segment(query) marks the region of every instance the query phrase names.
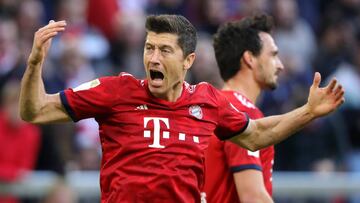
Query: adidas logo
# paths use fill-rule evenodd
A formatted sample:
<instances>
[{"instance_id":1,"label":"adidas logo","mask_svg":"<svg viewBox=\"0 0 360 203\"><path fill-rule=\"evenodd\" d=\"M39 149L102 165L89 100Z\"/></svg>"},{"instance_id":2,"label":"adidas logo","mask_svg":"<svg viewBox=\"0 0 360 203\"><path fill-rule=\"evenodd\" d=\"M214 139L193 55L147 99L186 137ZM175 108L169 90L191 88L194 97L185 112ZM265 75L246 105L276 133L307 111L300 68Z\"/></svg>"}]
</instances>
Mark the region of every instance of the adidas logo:
<instances>
[{"instance_id":1,"label":"adidas logo","mask_svg":"<svg viewBox=\"0 0 360 203\"><path fill-rule=\"evenodd\" d=\"M148 108L146 104L138 106L137 106L135 110L147 110Z\"/></svg>"}]
</instances>

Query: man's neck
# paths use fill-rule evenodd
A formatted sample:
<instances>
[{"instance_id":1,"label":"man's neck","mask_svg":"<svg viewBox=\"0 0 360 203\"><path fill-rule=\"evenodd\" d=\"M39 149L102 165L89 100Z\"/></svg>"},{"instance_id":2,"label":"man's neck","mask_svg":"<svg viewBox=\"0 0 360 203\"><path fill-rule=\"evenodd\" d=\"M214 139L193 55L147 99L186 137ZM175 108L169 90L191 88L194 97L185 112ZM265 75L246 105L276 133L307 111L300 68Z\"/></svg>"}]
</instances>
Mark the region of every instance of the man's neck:
<instances>
[{"instance_id":1,"label":"man's neck","mask_svg":"<svg viewBox=\"0 0 360 203\"><path fill-rule=\"evenodd\" d=\"M257 99L261 92L261 88L259 86L253 78L253 76L249 74L245 74L239 73L232 78L225 82L224 86L222 90L228 90L240 92L242 94L252 102L256 104Z\"/></svg>"},{"instance_id":2,"label":"man's neck","mask_svg":"<svg viewBox=\"0 0 360 203\"><path fill-rule=\"evenodd\" d=\"M180 82L179 84L174 87L168 95L168 96L167 100L171 102L175 102L181 97L183 89L183 82Z\"/></svg>"},{"instance_id":3,"label":"man's neck","mask_svg":"<svg viewBox=\"0 0 360 203\"><path fill-rule=\"evenodd\" d=\"M160 99L167 100L165 101L171 102L175 102L181 97L183 89L183 81L175 85L174 86L172 89L164 94L162 94L150 93L154 96Z\"/></svg>"}]
</instances>

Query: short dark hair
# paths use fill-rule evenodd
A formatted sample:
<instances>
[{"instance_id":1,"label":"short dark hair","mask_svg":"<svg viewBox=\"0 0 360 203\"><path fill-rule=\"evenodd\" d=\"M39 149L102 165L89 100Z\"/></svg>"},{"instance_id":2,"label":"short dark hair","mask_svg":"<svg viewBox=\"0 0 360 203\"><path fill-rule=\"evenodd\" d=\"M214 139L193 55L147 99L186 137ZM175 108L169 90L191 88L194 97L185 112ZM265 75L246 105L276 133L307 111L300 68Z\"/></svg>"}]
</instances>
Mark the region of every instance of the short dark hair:
<instances>
[{"instance_id":1,"label":"short dark hair","mask_svg":"<svg viewBox=\"0 0 360 203\"><path fill-rule=\"evenodd\" d=\"M214 37L213 45L214 47L216 59L222 77L224 81L228 80L232 77L239 71L240 67L240 60L246 50L251 51L256 57L260 54L262 47L262 42L259 36L259 32L263 32L270 33L274 26L272 17L264 14L262 14L244 18L239 21L235 21L226 23L220 27Z\"/></svg>"},{"instance_id":2,"label":"short dark hair","mask_svg":"<svg viewBox=\"0 0 360 203\"><path fill-rule=\"evenodd\" d=\"M151 31L157 33L170 33L178 35L178 44L181 48L184 54L184 57L191 53L195 52L197 40L197 36L195 27L184 17L180 15L151 15L147 17L145 27L147 32Z\"/></svg>"}]
</instances>

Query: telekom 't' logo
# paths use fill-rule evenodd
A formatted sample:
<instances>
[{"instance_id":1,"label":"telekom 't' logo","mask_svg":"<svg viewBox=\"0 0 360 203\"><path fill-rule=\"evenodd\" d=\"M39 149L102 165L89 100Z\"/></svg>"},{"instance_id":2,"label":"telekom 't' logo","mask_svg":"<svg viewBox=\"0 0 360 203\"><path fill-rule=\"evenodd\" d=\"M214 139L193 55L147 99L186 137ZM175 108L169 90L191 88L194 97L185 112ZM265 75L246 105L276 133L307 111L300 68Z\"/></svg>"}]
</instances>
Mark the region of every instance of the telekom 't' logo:
<instances>
[{"instance_id":1,"label":"telekom 't' logo","mask_svg":"<svg viewBox=\"0 0 360 203\"><path fill-rule=\"evenodd\" d=\"M168 130L170 127L168 118L150 117L144 117L144 128L146 128L149 121L153 121L154 125L153 139L153 143L148 147L157 148L165 148L165 146L161 145L160 142L160 122L163 122L166 126ZM144 133L144 137L149 138L151 137L151 131L147 130L145 130ZM163 131L162 137L166 139L169 139L169 132L167 131Z\"/></svg>"},{"instance_id":2,"label":"telekom 't' logo","mask_svg":"<svg viewBox=\"0 0 360 203\"><path fill-rule=\"evenodd\" d=\"M153 132L153 140L152 144L148 145L149 147L154 148L165 148L160 142L161 138L165 139L169 139L170 135L169 131L167 131L163 130L162 134L160 134L160 129L161 123L165 124L166 128L167 129L171 128L170 127L168 118L152 117L144 117L144 128L146 128L149 122L153 122L154 127ZM178 140L182 142L189 141L191 141L198 144L200 143L199 137L197 136L188 136L184 133L179 132L176 136L178 136ZM151 138L151 135L152 131L148 130L144 130L144 137L147 138Z\"/></svg>"}]
</instances>

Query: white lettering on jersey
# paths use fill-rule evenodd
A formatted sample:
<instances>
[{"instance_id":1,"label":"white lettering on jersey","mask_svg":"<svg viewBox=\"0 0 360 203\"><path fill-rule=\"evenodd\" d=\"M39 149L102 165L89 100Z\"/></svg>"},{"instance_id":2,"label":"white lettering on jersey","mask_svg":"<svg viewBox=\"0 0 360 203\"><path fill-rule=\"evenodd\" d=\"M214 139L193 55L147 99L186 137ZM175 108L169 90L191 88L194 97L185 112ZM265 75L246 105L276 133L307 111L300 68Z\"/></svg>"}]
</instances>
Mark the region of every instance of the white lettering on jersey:
<instances>
[{"instance_id":1,"label":"white lettering on jersey","mask_svg":"<svg viewBox=\"0 0 360 203\"><path fill-rule=\"evenodd\" d=\"M256 109L256 107L243 96L240 94L235 92L234 95L243 105L249 108Z\"/></svg>"},{"instance_id":2,"label":"white lettering on jersey","mask_svg":"<svg viewBox=\"0 0 360 203\"><path fill-rule=\"evenodd\" d=\"M273 160L272 158L271 163L272 166L273 167L274 163L274 158ZM271 174L270 181L271 183L273 179ZM271 167L270 172L271 173L273 173L273 168L272 169Z\"/></svg>"},{"instance_id":3,"label":"white lettering on jersey","mask_svg":"<svg viewBox=\"0 0 360 203\"><path fill-rule=\"evenodd\" d=\"M147 110L148 108L146 104L142 105L140 105L135 108L135 110Z\"/></svg>"},{"instance_id":4,"label":"white lettering on jersey","mask_svg":"<svg viewBox=\"0 0 360 203\"><path fill-rule=\"evenodd\" d=\"M165 139L169 139L170 137L170 132L168 131L163 131L162 135L160 134L161 130L161 123L164 123L167 129L170 129L169 120L168 118L152 117L144 117L144 128L146 128L148 124L148 123L152 121L154 125L153 134L153 140L152 144L148 145L149 147L154 148L165 148L165 146L160 143L161 138ZM191 138L187 140L186 138L186 134L184 133L179 133L178 136L178 140L183 141L190 141ZM148 130L144 130L144 137L147 138L151 138L152 134L152 131ZM195 143L199 144L201 139L197 136L192 136L192 141ZM139 107L138 109L144 109L143 107Z\"/></svg>"},{"instance_id":5,"label":"white lettering on jersey","mask_svg":"<svg viewBox=\"0 0 360 203\"><path fill-rule=\"evenodd\" d=\"M185 141L183 140L185 140L185 136L187 136L183 133L179 133L179 140Z\"/></svg>"},{"instance_id":6,"label":"white lettering on jersey","mask_svg":"<svg viewBox=\"0 0 360 203\"><path fill-rule=\"evenodd\" d=\"M249 156L253 156L257 158L261 157L260 156L259 150L254 152L248 150L248 154Z\"/></svg>"},{"instance_id":7,"label":"white lettering on jersey","mask_svg":"<svg viewBox=\"0 0 360 203\"><path fill-rule=\"evenodd\" d=\"M75 92L83 90L87 90L91 88L93 88L99 85L100 85L100 81L99 79L95 79L95 80L90 81L82 84L72 90Z\"/></svg>"},{"instance_id":8,"label":"white lettering on jersey","mask_svg":"<svg viewBox=\"0 0 360 203\"><path fill-rule=\"evenodd\" d=\"M153 121L154 125L154 130L153 134L154 138L153 139L153 143L148 147L155 148L165 148L165 146L161 145L160 142L160 122L164 123L166 126L168 130L169 128L169 120L168 118L150 117L144 117L144 127L146 128L147 125L149 121ZM144 133L144 137L149 138L151 137L151 131L145 130ZM169 133L168 131L164 131L162 136L164 137L162 138L169 138Z\"/></svg>"},{"instance_id":9,"label":"white lettering on jersey","mask_svg":"<svg viewBox=\"0 0 360 203\"><path fill-rule=\"evenodd\" d=\"M201 195L200 199L201 197L201 203L207 203L206 197L206 193L205 192L201 192L200 195Z\"/></svg>"},{"instance_id":10,"label":"white lettering on jersey","mask_svg":"<svg viewBox=\"0 0 360 203\"><path fill-rule=\"evenodd\" d=\"M193 140L195 143L199 143L199 137L197 136L193 136Z\"/></svg>"}]
</instances>

